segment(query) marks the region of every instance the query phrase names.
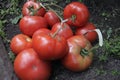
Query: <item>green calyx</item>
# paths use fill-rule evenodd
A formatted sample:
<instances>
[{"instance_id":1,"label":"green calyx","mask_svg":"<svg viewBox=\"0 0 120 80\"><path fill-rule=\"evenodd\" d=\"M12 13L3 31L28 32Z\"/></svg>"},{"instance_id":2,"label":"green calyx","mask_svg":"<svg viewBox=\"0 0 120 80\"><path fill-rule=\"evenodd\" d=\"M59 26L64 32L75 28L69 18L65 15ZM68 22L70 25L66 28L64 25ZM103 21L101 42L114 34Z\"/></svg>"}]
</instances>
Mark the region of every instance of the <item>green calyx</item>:
<instances>
[{"instance_id":1,"label":"green calyx","mask_svg":"<svg viewBox=\"0 0 120 80\"><path fill-rule=\"evenodd\" d=\"M83 56L83 57L88 55L89 53L89 51L85 49L82 49L80 54Z\"/></svg>"},{"instance_id":2,"label":"green calyx","mask_svg":"<svg viewBox=\"0 0 120 80\"><path fill-rule=\"evenodd\" d=\"M75 22L76 16L77 15L72 15L71 18L72 22Z\"/></svg>"}]
</instances>

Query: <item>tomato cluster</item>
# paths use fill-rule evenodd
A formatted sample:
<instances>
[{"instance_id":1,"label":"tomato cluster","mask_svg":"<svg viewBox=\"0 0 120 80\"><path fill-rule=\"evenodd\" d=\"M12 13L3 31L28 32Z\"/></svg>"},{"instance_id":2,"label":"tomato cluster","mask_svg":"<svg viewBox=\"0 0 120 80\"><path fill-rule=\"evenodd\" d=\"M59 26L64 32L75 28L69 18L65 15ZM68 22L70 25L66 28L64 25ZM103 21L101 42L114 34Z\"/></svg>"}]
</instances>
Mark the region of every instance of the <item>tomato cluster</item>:
<instances>
[{"instance_id":1,"label":"tomato cluster","mask_svg":"<svg viewBox=\"0 0 120 80\"><path fill-rule=\"evenodd\" d=\"M64 20L61 20L61 19L55 11L51 10L46 10L46 9L40 2L36 2L36 0L32 1L33 0L29 0L23 5L22 12L23 16L20 21L19 23L19 27L22 33L14 36L11 41L10 46L11 49L16 56L15 60L14 61L14 70L18 77L22 80L48 80L51 73L51 61L56 60L61 60L62 65L68 69L75 72L82 71L86 69L91 65L93 57L93 53L91 50L92 47L91 42L95 41L97 38L97 33L91 30L97 29L96 28L93 23L89 22L89 18L90 14L88 9L83 3L77 2L72 2L65 7L63 13Z\"/></svg>"}]
</instances>

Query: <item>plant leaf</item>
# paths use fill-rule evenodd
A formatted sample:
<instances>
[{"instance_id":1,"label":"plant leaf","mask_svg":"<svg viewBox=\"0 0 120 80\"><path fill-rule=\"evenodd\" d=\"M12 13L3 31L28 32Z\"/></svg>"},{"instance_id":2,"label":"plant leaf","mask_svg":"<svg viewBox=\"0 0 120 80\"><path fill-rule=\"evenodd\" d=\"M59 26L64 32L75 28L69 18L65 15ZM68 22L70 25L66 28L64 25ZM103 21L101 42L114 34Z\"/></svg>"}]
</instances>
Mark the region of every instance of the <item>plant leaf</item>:
<instances>
[{"instance_id":1,"label":"plant leaf","mask_svg":"<svg viewBox=\"0 0 120 80\"><path fill-rule=\"evenodd\" d=\"M16 17L12 20L11 21L12 24L17 24L18 22L22 17L22 15L20 15Z\"/></svg>"}]
</instances>

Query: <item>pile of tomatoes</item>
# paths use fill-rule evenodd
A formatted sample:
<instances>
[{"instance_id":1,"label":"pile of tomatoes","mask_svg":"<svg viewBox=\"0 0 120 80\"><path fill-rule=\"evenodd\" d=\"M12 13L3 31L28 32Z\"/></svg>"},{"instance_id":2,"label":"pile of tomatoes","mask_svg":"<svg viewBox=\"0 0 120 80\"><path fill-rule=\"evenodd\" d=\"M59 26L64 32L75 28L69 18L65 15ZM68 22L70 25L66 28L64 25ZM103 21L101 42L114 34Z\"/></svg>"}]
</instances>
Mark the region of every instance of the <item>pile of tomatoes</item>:
<instances>
[{"instance_id":1,"label":"pile of tomatoes","mask_svg":"<svg viewBox=\"0 0 120 80\"><path fill-rule=\"evenodd\" d=\"M62 65L69 70L77 72L82 71L86 69L91 65L93 57L93 53L91 50L92 46L91 43L95 41L97 38L97 33L91 30L97 29L96 28L93 23L89 22L89 18L90 14L88 9L83 3L77 2L72 2L65 7L63 13L63 19L61 19L55 11L51 10L46 10L45 6L44 6L39 2L28 0L23 6L22 10L22 14L23 16L19 22L19 27L21 31L21 34L18 34L13 37L10 44L10 47L13 52L16 56L15 60L14 61L14 70L18 77L22 80L48 80L51 74L51 65L52 61L56 60L60 60Z\"/></svg>"}]
</instances>

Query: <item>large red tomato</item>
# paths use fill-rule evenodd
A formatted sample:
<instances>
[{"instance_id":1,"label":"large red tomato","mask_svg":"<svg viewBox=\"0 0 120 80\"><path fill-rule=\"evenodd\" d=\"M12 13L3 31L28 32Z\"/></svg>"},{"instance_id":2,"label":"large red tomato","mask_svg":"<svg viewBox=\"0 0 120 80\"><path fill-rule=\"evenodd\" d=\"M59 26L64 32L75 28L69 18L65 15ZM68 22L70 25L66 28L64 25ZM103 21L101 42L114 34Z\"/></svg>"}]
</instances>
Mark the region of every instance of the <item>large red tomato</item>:
<instances>
[{"instance_id":1,"label":"large red tomato","mask_svg":"<svg viewBox=\"0 0 120 80\"><path fill-rule=\"evenodd\" d=\"M47 33L42 33L41 34L42 30L39 35L37 34L39 33L35 33L37 32L33 33L38 35L34 35L33 39L32 37L33 42L32 40L33 47L35 50L39 55L41 59L48 60L54 60L59 59L63 57L67 54L68 50L67 40L66 42L65 38L55 35L57 34L52 34L52 32L45 34Z\"/></svg>"},{"instance_id":2,"label":"large red tomato","mask_svg":"<svg viewBox=\"0 0 120 80\"><path fill-rule=\"evenodd\" d=\"M88 22L87 24L77 29L75 34L78 35L84 35L90 42L94 42L97 38L97 33L94 31L91 30L97 29L96 28L93 23Z\"/></svg>"},{"instance_id":3,"label":"large red tomato","mask_svg":"<svg viewBox=\"0 0 120 80\"><path fill-rule=\"evenodd\" d=\"M51 11L50 11L46 12L46 13L44 17L47 21L51 28L54 24L56 23L61 21L60 20L58 16L57 16L55 12Z\"/></svg>"},{"instance_id":4,"label":"large red tomato","mask_svg":"<svg viewBox=\"0 0 120 80\"><path fill-rule=\"evenodd\" d=\"M30 36L32 36L35 31L41 28L47 28L48 26L48 25L46 21L43 17L37 16L25 16L20 20L19 25L21 32L22 32L27 35Z\"/></svg>"},{"instance_id":5,"label":"large red tomato","mask_svg":"<svg viewBox=\"0 0 120 80\"><path fill-rule=\"evenodd\" d=\"M55 26L54 24L51 30L54 34L57 30L58 31L57 35L64 37L66 39L67 39L72 36L73 36L73 34L72 30L68 24L64 23L63 24L59 22L60 23L56 23Z\"/></svg>"},{"instance_id":6,"label":"large red tomato","mask_svg":"<svg viewBox=\"0 0 120 80\"><path fill-rule=\"evenodd\" d=\"M91 51L89 51L91 48L92 47L90 43L85 37L81 35L82 36L74 36L70 38L67 40L69 48L69 52L62 60L62 64L68 69L72 71L79 72L77 71L82 71L86 69L90 66L92 62L93 54Z\"/></svg>"},{"instance_id":7,"label":"large red tomato","mask_svg":"<svg viewBox=\"0 0 120 80\"><path fill-rule=\"evenodd\" d=\"M16 55L20 52L25 49L33 47L32 46L32 39L26 35L22 34L17 34L19 35L15 35L12 39L10 43L10 47L14 54L16 54Z\"/></svg>"},{"instance_id":8,"label":"large red tomato","mask_svg":"<svg viewBox=\"0 0 120 80\"><path fill-rule=\"evenodd\" d=\"M41 3L36 3L36 0L33 1L31 0L29 1L28 1L23 5L22 12L23 15L26 16L34 15L39 16L44 16L44 15L46 12L44 8L41 8L43 7L39 4ZM35 2L34 3L34 1L35 1Z\"/></svg>"},{"instance_id":9,"label":"large red tomato","mask_svg":"<svg viewBox=\"0 0 120 80\"><path fill-rule=\"evenodd\" d=\"M64 8L64 12L63 16L64 14L64 19L68 19L68 22L67 23L71 26L79 27L82 26L88 22L89 16L89 11L87 7L83 4L79 2L73 2L69 4Z\"/></svg>"},{"instance_id":10,"label":"large red tomato","mask_svg":"<svg viewBox=\"0 0 120 80\"><path fill-rule=\"evenodd\" d=\"M50 75L51 70L50 65L49 63L44 61L40 59L39 58L37 53L31 48L24 50L18 54L19 55L15 58L14 65L14 70L18 77L22 80L48 80L48 79Z\"/></svg>"}]
</instances>

